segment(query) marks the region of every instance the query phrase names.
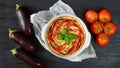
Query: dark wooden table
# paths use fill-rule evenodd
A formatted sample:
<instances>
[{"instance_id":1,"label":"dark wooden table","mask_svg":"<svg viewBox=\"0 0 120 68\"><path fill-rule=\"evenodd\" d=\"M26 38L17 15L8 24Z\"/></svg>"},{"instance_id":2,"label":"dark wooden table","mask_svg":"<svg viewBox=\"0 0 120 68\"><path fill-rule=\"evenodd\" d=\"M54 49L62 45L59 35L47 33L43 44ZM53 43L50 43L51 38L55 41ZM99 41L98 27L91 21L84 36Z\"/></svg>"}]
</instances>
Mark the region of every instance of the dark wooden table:
<instances>
[{"instance_id":1,"label":"dark wooden table","mask_svg":"<svg viewBox=\"0 0 120 68\"><path fill-rule=\"evenodd\" d=\"M120 0L64 0L64 2L70 5L73 9L77 15L77 16L81 18L86 22L84 19L84 15L85 11L89 9L93 9L97 11L98 11L103 8L109 9L112 14L112 21L116 23L118 27L116 34L110 37L110 43L105 47L99 47L92 38L92 43L94 48L95 48L98 58L94 59L88 59L81 62L74 63L58 58L54 56L43 48L38 42L36 39L36 42L39 50L34 54L36 55L40 58L43 63L44 67L45 68L120 68ZM58 0L0 0L0 68L30 68L30 66L23 61L17 58L11 54L10 50L14 48L19 46L9 39L8 34L8 30L9 28L14 29L20 29L18 21L15 10L15 5L17 4L21 4L29 8L31 14L34 13L35 13L41 10L48 10L50 6L52 6ZM87 26L87 23L86 24Z\"/></svg>"}]
</instances>

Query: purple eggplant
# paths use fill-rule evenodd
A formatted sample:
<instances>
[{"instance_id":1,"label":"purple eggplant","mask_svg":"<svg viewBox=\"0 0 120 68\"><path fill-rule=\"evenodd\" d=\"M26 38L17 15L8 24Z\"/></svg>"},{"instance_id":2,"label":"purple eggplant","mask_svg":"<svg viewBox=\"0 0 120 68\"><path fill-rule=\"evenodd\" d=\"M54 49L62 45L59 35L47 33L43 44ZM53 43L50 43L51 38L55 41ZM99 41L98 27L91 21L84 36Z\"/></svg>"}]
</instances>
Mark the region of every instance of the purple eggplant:
<instances>
[{"instance_id":1,"label":"purple eggplant","mask_svg":"<svg viewBox=\"0 0 120 68\"><path fill-rule=\"evenodd\" d=\"M17 43L25 50L28 52L33 52L31 53L35 52L35 46L33 41L32 41L26 36L21 32L20 31L14 30L9 29L9 38L16 42Z\"/></svg>"},{"instance_id":2,"label":"purple eggplant","mask_svg":"<svg viewBox=\"0 0 120 68\"><path fill-rule=\"evenodd\" d=\"M16 48L11 50L12 54L21 59L28 63L30 65L31 65L32 68L42 68L43 65L42 65L41 61L37 58L35 57L37 56L34 56L26 52L20 48Z\"/></svg>"},{"instance_id":3,"label":"purple eggplant","mask_svg":"<svg viewBox=\"0 0 120 68\"><path fill-rule=\"evenodd\" d=\"M25 7L21 5L16 4L16 13L19 21L20 27L21 25L22 31L23 31L25 35L29 36L32 35L32 28L30 20L30 15L29 15L27 10L26 7Z\"/></svg>"}]
</instances>

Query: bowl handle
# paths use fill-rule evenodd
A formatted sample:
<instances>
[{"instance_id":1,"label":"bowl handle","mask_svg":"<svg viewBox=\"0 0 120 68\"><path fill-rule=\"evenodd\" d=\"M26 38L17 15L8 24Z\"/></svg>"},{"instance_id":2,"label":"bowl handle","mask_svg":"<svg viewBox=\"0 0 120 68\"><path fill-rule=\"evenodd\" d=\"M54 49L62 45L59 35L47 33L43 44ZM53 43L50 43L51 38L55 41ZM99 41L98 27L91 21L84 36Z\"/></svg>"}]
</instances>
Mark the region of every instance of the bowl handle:
<instances>
[{"instance_id":1,"label":"bowl handle","mask_svg":"<svg viewBox=\"0 0 120 68\"><path fill-rule=\"evenodd\" d=\"M84 50L83 52L76 56L68 59L66 59L72 62L80 62L85 59L92 58L97 58L96 55L95 51L91 43L90 43L89 47Z\"/></svg>"}]
</instances>

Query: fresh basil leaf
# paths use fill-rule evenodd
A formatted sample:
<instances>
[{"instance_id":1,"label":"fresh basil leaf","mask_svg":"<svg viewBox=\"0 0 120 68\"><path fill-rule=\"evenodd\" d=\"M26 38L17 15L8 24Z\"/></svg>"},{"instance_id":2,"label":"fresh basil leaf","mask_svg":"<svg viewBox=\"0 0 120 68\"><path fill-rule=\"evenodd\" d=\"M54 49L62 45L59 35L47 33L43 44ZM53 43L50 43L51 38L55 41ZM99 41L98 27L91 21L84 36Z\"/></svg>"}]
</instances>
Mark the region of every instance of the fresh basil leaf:
<instances>
[{"instance_id":1,"label":"fresh basil leaf","mask_svg":"<svg viewBox=\"0 0 120 68\"><path fill-rule=\"evenodd\" d=\"M67 29L65 27L63 30L64 35L65 34L67 34Z\"/></svg>"},{"instance_id":2,"label":"fresh basil leaf","mask_svg":"<svg viewBox=\"0 0 120 68\"><path fill-rule=\"evenodd\" d=\"M67 37L71 39L76 39L76 35L72 34L73 33L69 33L68 32Z\"/></svg>"},{"instance_id":3,"label":"fresh basil leaf","mask_svg":"<svg viewBox=\"0 0 120 68\"><path fill-rule=\"evenodd\" d=\"M57 35L57 39L59 40L64 39L65 35L64 37L64 34L60 33Z\"/></svg>"},{"instance_id":4,"label":"fresh basil leaf","mask_svg":"<svg viewBox=\"0 0 120 68\"><path fill-rule=\"evenodd\" d=\"M70 39L68 37L64 37L66 38L64 39L66 44L70 44Z\"/></svg>"}]
</instances>

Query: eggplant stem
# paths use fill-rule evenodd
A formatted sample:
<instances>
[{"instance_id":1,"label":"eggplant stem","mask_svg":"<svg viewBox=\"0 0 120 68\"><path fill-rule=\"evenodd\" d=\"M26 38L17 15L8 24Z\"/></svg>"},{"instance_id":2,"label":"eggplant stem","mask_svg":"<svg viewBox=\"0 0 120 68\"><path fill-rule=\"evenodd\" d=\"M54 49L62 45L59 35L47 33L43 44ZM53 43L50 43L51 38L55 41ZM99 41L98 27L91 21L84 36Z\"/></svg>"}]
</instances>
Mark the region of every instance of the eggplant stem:
<instances>
[{"instance_id":1,"label":"eggplant stem","mask_svg":"<svg viewBox=\"0 0 120 68\"><path fill-rule=\"evenodd\" d=\"M18 10L20 6L21 6L23 5L16 4L16 10Z\"/></svg>"},{"instance_id":2,"label":"eggplant stem","mask_svg":"<svg viewBox=\"0 0 120 68\"><path fill-rule=\"evenodd\" d=\"M14 56L17 52L16 49L17 48L11 50L11 51Z\"/></svg>"},{"instance_id":3,"label":"eggplant stem","mask_svg":"<svg viewBox=\"0 0 120 68\"><path fill-rule=\"evenodd\" d=\"M12 33L18 31L16 30L8 29L9 31L9 38L11 38L11 35Z\"/></svg>"}]
</instances>

